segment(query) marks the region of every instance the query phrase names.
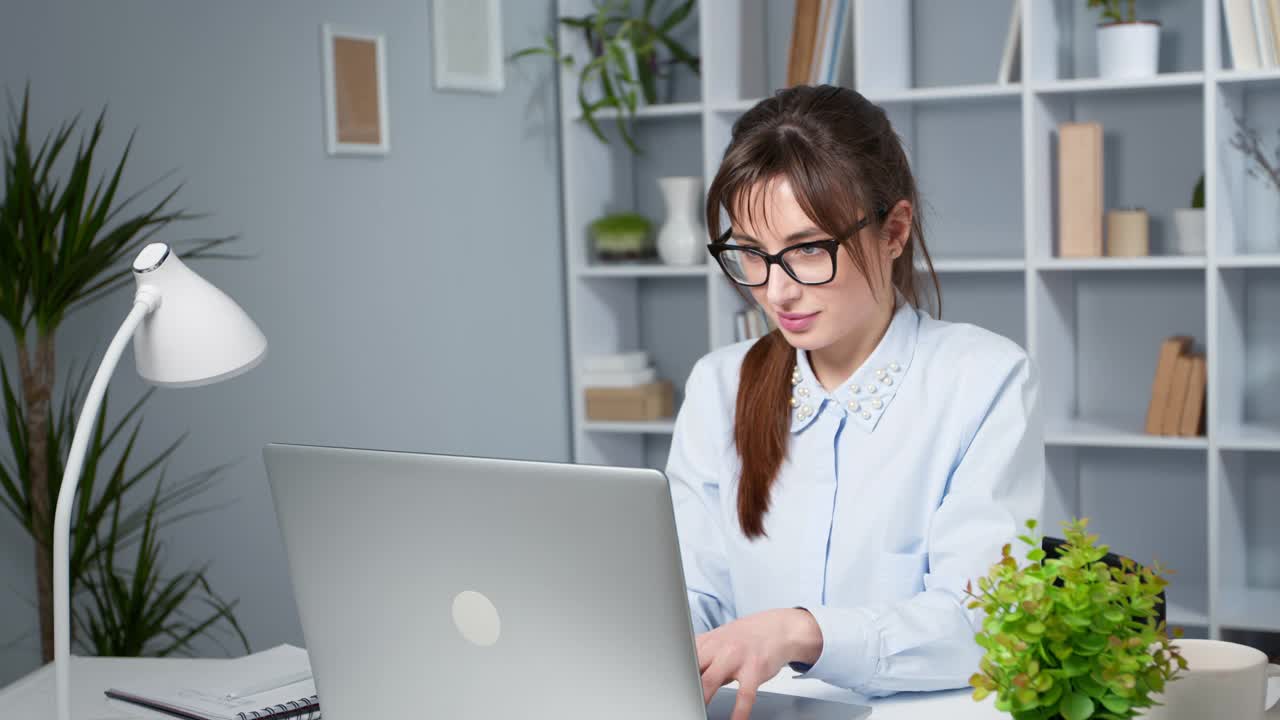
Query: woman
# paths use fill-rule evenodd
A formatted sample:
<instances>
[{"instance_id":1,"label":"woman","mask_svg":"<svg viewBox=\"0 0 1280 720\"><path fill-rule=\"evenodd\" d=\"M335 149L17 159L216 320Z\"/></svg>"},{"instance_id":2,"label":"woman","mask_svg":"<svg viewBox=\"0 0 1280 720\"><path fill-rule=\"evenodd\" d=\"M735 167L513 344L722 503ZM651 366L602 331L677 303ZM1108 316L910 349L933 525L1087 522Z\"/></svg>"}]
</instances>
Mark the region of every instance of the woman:
<instances>
[{"instance_id":1,"label":"woman","mask_svg":"<svg viewBox=\"0 0 1280 720\"><path fill-rule=\"evenodd\" d=\"M937 288L922 233L917 187L901 146L883 111L852 90L824 86L787 88L740 117L706 200L710 250L731 280L746 288L779 328L763 338L712 351L693 367L676 424L668 466L705 696L735 679L740 689L734 718L746 718L758 687L789 664L802 674L870 696L965 686L983 652L973 640L980 620L966 605L965 583L983 575L1027 520L1040 514L1045 472L1036 370L1019 345L976 326L938 321L922 310L914 265L919 257ZM721 209L730 227L720 234Z\"/></svg>"}]
</instances>

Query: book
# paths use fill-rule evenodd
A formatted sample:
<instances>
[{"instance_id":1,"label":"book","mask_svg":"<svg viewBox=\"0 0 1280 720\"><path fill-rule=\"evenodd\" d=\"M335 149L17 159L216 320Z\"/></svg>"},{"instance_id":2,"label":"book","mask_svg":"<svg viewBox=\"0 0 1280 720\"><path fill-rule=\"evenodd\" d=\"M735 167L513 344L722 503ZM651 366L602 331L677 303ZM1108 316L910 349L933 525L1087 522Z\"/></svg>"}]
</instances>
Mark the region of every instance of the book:
<instances>
[{"instance_id":1,"label":"book","mask_svg":"<svg viewBox=\"0 0 1280 720\"><path fill-rule=\"evenodd\" d=\"M245 720L278 719L300 720L321 718L320 709L306 649L288 645L280 645L268 650L225 661L202 676L198 686L191 683L165 684L140 678L137 683L109 689L105 693L111 700L127 704L133 713L139 708L150 711L153 717L174 717L189 720Z\"/></svg>"},{"instance_id":2,"label":"book","mask_svg":"<svg viewBox=\"0 0 1280 720\"><path fill-rule=\"evenodd\" d=\"M1176 359L1170 381L1167 399L1161 417L1161 435L1177 435L1179 431L1183 409L1185 404L1192 365L1192 360L1189 354L1180 354Z\"/></svg>"},{"instance_id":3,"label":"book","mask_svg":"<svg viewBox=\"0 0 1280 720\"><path fill-rule=\"evenodd\" d=\"M1207 368L1205 354L1191 354L1191 366L1187 386L1186 397L1180 419L1177 434L1190 437L1199 435L1203 426L1204 408L1207 380Z\"/></svg>"},{"instance_id":4,"label":"book","mask_svg":"<svg viewBox=\"0 0 1280 720\"><path fill-rule=\"evenodd\" d=\"M1254 18L1251 0L1223 0L1223 17L1227 32L1232 68L1238 70L1251 70L1260 68L1260 53L1254 26Z\"/></svg>"},{"instance_id":5,"label":"book","mask_svg":"<svg viewBox=\"0 0 1280 720\"><path fill-rule=\"evenodd\" d=\"M1271 24L1271 31L1273 39L1273 43L1277 49L1277 55L1280 56L1280 0L1269 0L1269 4Z\"/></svg>"},{"instance_id":6,"label":"book","mask_svg":"<svg viewBox=\"0 0 1280 720\"><path fill-rule=\"evenodd\" d=\"M822 0L822 15L811 73L810 82L814 84L831 84L835 83L843 65L844 36L848 25L848 0Z\"/></svg>"},{"instance_id":7,"label":"book","mask_svg":"<svg viewBox=\"0 0 1280 720\"><path fill-rule=\"evenodd\" d=\"M643 351L634 351L621 353L588 355L583 358L582 368L584 372L616 372L641 370L649 365L649 358L647 353Z\"/></svg>"},{"instance_id":8,"label":"book","mask_svg":"<svg viewBox=\"0 0 1280 720\"><path fill-rule=\"evenodd\" d=\"M1003 85L1013 83L1020 67L1019 59L1020 49L1021 21L1020 14L1021 0L1013 0L1010 24L1007 33L999 69L997 75L997 83Z\"/></svg>"},{"instance_id":9,"label":"book","mask_svg":"<svg viewBox=\"0 0 1280 720\"><path fill-rule=\"evenodd\" d=\"M796 0L793 16L793 25L788 56L787 76L786 81L788 87L804 84L808 81L821 8L821 0Z\"/></svg>"},{"instance_id":10,"label":"book","mask_svg":"<svg viewBox=\"0 0 1280 720\"><path fill-rule=\"evenodd\" d=\"M811 85L820 83L820 78L823 72L822 67L826 54L825 44L827 40L828 28L831 17L831 9L835 0L820 0L820 8L809 63L809 72L804 82Z\"/></svg>"},{"instance_id":11,"label":"book","mask_svg":"<svg viewBox=\"0 0 1280 720\"><path fill-rule=\"evenodd\" d=\"M1277 49L1272 31L1272 19L1268 0L1252 0L1252 6L1255 36L1258 44L1260 66L1264 68L1280 66L1280 61L1277 57Z\"/></svg>"},{"instance_id":12,"label":"book","mask_svg":"<svg viewBox=\"0 0 1280 720\"><path fill-rule=\"evenodd\" d=\"M1103 128L1099 122L1067 123L1059 124L1058 169L1059 256L1064 257L1100 257L1103 253Z\"/></svg>"},{"instance_id":13,"label":"book","mask_svg":"<svg viewBox=\"0 0 1280 720\"><path fill-rule=\"evenodd\" d=\"M583 372L581 376L583 386L588 388L597 387L609 388L628 387L634 387L648 384L654 382L656 378L656 370L652 366L636 370Z\"/></svg>"},{"instance_id":14,"label":"book","mask_svg":"<svg viewBox=\"0 0 1280 720\"><path fill-rule=\"evenodd\" d=\"M1172 379L1178 357L1190 347L1191 338L1184 336L1173 336L1162 341L1152 384L1151 397L1145 423L1145 431L1149 434L1161 434L1163 426L1163 413L1168 401Z\"/></svg>"}]
</instances>

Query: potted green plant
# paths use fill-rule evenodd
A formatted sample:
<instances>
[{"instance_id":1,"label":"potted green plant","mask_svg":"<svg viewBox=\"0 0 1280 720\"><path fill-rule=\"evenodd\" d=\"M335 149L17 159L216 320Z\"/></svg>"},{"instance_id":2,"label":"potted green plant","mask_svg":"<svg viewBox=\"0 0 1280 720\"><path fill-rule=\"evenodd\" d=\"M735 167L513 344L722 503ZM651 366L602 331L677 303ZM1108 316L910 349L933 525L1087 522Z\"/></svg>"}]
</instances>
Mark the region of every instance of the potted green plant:
<instances>
[{"instance_id":1,"label":"potted green plant","mask_svg":"<svg viewBox=\"0 0 1280 720\"><path fill-rule=\"evenodd\" d=\"M1136 0L1087 0L1088 8L1101 10L1102 21L1097 27L1097 45L1099 73L1103 79L1114 79L1148 77L1157 74L1158 65L1160 22L1138 19L1136 13Z\"/></svg>"},{"instance_id":2,"label":"potted green plant","mask_svg":"<svg viewBox=\"0 0 1280 720\"><path fill-rule=\"evenodd\" d=\"M593 244L593 252L596 259L607 262L652 259L655 255L655 245L653 241L651 220L637 213L629 212L607 214L590 223L590 232Z\"/></svg>"},{"instance_id":3,"label":"potted green plant","mask_svg":"<svg viewBox=\"0 0 1280 720\"><path fill-rule=\"evenodd\" d=\"M198 216L172 207L176 187L141 208L135 206L154 184L130 196L120 191L132 142L100 175L98 165L106 111L77 142L77 120L65 123L42 139L32 139L28 90L11 115L7 137L0 138L4 176L0 207L0 318L16 354L17 372L0 360L0 411L7 433L7 449L0 456L0 504L33 539L41 653L45 662L53 658L52 542L54 508L86 384L88 364L74 362L64 381L56 384L56 335L67 316L133 282L128 264L156 233ZM69 575L73 605L73 644L96 653L165 655L189 651L192 641L224 629L249 650L233 612L235 602L226 602L210 589L203 569L165 573L157 529L196 512L186 504L210 487L224 468L214 468L177 483L164 482L164 466L182 441L180 437L155 456L142 456L136 450L146 393L117 418L110 419L105 397L89 441L72 522ZM216 250L233 237L168 241L187 259L219 256Z\"/></svg>"},{"instance_id":4,"label":"potted green plant","mask_svg":"<svg viewBox=\"0 0 1280 720\"><path fill-rule=\"evenodd\" d=\"M1205 187L1205 178L1202 173L1191 193L1190 206L1186 208L1177 208L1173 210L1178 253L1185 255L1202 255L1205 251L1205 234L1206 230L1204 205Z\"/></svg>"},{"instance_id":5,"label":"potted green plant","mask_svg":"<svg viewBox=\"0 0 1280 720\"><path fill-rule=\"evenodd\" d=\"M1166 571L1156 565L1147 569L1125 559L1119 568L1103 562L1109 548L1096 544L1098 537L1086 533L1087 518L1064 524L1066 542L1056 558L1048 558L1038 538L1032 536L1037 524L1030 520L1020 540L1030 546L1026 565L1020 565L1006 544L1000 560L978 581L979 591L968 607L984 611L983 626L975 638L985 651L979 670L970 679L976 701L995 694L995 707L1018 720L1087 720L1091 718L1131 718L1156 703L1154 697L1187 666L1162 623L1157 623L1159 595L1167 584Z\"/></svg>"},{"instance_id":6,"label":"potted green plant","mask_svg":"<svg viewBox=\"0 0 1280 720\"><path fill-rule=\"evenodd\" d=\"M695 0L680 0L664 5L656 0L644 0L640 13L634 14L631 0L596 0L593 11L578 17L560 17L558 23L581 32L590 58L581 63L571 52L562 52L554 36L548 36L542 46L526 48L512 54L512 60L531 55L550 55L567 68L577 70L577 98L583 119L602 142L610 143L598 122L597 114L604 110L614 110L619 134L632 153L641 153L629 126L640 106L660 102L659 86L681 65L698 75L701 60L674 38L696 6ZM665 12L658 12L659 5L663 5Z\"/></svg>"}]
</instances>

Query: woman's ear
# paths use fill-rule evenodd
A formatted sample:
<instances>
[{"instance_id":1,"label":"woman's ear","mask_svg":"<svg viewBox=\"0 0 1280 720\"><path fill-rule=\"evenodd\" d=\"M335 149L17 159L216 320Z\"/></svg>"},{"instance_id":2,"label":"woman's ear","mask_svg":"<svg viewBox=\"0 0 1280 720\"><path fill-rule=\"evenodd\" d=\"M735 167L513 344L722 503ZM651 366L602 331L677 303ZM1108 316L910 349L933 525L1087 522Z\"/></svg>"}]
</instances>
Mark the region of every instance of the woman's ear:
<instances>
[{"instance_id":1,"label":"woman's ear","mask_svg":"<svg viewBox=\"0 0 1280 720\"><path fill-rule=\"evenodd\" d=\"M891 258L895 259L901 255L910 239L913 226L913 208L910 201L904 199L895 204L890 210L881 225L886 244L886 248Z\"/></svg>"}]
</instances>

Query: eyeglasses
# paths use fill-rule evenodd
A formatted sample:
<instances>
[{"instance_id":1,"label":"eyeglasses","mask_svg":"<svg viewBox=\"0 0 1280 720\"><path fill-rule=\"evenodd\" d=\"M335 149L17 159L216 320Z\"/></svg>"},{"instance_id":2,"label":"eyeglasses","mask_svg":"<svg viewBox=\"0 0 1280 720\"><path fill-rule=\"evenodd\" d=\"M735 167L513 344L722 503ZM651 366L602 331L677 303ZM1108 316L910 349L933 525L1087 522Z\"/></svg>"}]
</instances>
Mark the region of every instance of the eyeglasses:
<instances>
[{"instance_id":1,"label":"eyeglasses","mask_svg":"<svg viewBox=\"0 0 1280 720\"><path fill-rule=\"evenodd\" d=\"M737 284L748 287L758 287L767 284L771 265L777 264L795 281L804 285L821 285L831 282L835 278L836 258L841 241L833 239L818 240L793 245L775 254L770 254L753 247L748 247L727 243L733 234L730 227L713 243L706 246L727 276ZM871 216L866 216L847 235L851 237L871 223ZM887 212L882 210L875 214L881 219Z\"/></svg>"}]
</instances>

